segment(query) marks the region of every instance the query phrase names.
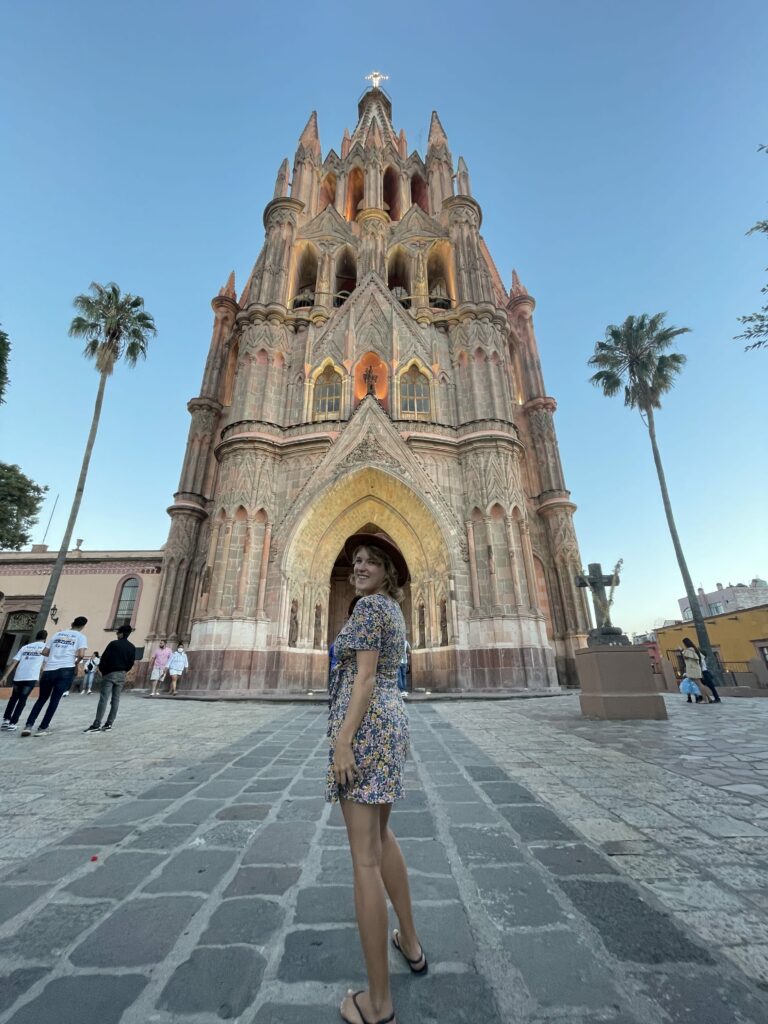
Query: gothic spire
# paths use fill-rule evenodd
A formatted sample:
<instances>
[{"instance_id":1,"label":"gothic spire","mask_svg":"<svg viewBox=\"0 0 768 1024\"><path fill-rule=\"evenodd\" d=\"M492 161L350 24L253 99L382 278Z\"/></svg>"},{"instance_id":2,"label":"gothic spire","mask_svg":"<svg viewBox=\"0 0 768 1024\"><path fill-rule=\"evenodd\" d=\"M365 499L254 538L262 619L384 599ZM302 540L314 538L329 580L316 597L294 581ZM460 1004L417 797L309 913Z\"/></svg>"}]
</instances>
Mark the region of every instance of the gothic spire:
<instances>
[{"instance_id":1,"label":"gothic spire","mask_svg":"<svg viewBox=\"0 0 768 1024\"><path fill-rule=\"evenodd\" d=\"M235 282L235 273L234 269L230 274L225 284L223 285L218 294L221 296L236 299Z\"/></svg>"},{"instance_id":2,"label":"gothic spire","mask_svg":"<svg viewBox=\"0 0 768 1024\"><path fill-rule=\"evenodd\" d=\"M288 196L289 186L289 163L286 157L281 164L277 175L273 199L282 198Z\"/></svg>"},{"instance_id":3,"label":"gothic spire","mask_svg":"<svg viewBox=\"0 0 768 1024\"><path fill-rule=\"evenodd\" d=\"M428 141L428 149L437 148L444 145L447 149L448 141L447 137L436 111L432 111Z\"/></svg>"},{"instance_id":4,"label":"gothic spire","mask_svg":"<svg viewBox=\"0 0 768 1024\"><path fill-rule=\"evenodd\" d=\"M392 123L392 108L391 103L385 92L379 88L373 88L365 92L358 105L358 111L359 119L352 135L352 143L359 141L364 145L374 124L378 127L380 137L384 144L389 143L397 150L398 138Z\"/></svg>"},{"instance_id":5,"label":"gothic spire","mask_svg":"<svg viewBox=\"0 0 768 1024\"><path fill-rule=\"evenodd\" d=\"M471 197L471 189L468 169L463 157L461 155L458 160L457 169L457 194Z\"/></svg>"},{"instance_id":6,"label":"gothic spire","mask_svg":"<svg viewBox=\"0 0 768 1024\"><path fill-rule=\"evenodd\" d=\"M341 160L345 159L348 154L351 147L351 137L348 128L345 127L341 147Z\"/></svg>"},{"instance_id":7,"label":"gothic spire","mask_svg":"<svg viewBox=\"0 0 768 1024\"><path fill-rule=\"evenodd\" d=\"M529 295L528 291L521 282L516 270L513 268L512 275L512 283L510 293L511 297L515 298Z\"/></svg>"},{"instance_id":8,"label":"gothic spire","mask_svg":"<svg viewBox=\"0 0 768 1024\"><path fill-rule=\"evenodd\" d=\"M319 158L321 154L321 151L316 111L312 111L308 121L301 134L299 140L299 148L311 153Z\"/></svg>"}]
</instances>

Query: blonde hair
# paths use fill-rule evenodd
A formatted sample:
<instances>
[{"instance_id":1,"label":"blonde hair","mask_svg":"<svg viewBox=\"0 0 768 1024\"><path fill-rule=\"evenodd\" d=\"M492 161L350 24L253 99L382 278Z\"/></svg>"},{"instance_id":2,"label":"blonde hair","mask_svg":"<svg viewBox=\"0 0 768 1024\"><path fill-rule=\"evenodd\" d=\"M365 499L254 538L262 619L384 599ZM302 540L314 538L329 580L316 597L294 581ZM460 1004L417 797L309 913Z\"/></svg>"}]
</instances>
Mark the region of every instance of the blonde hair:
<instances>
[{"instance_id":1,"label":"blonde hair","mask_svg":"<svg viewBox=\"0 0 768 1024\"><path fill-rule=\"evenodd\" d=\"M362 550L366 550L374 563L382 565L385 571L385 577L383 583L384 592L398 603L402 603L405 594L399 584L397 570L391 558L385 551L373 544L364 544L358 546L353 553L352 559L353 563L358 554ZM350 584L355 585L354 572L349 577Z\"/></svg>"}]
</instances>

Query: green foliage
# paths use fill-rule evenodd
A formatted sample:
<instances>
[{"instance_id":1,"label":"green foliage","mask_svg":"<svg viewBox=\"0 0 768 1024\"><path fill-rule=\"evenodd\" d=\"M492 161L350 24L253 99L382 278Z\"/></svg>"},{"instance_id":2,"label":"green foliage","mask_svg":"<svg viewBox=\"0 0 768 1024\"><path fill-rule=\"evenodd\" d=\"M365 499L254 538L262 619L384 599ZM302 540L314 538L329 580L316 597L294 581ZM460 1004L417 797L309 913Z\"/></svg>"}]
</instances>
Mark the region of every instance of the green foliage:
<instances>
[{"instance_id":1,"label":"green foliage","mask_svg":"<svg viewBox=\"0 0 768 1024\"><path fill-rule=\"evenodd\" d=\"M117 361L124 357L129 366L134 366L140 358L146 358L149 338L157 333L153 317L145 311L143 298L127 293L122 295L119 286L113 282L104 285L94 282L90 286L90 294L82 294L75 297L73 304L78 313L72 320L69 330L69 336L85 339L86 343L83 353L86 358L95 360L97 370L107 375L111 374Z\"/></svg>"},{"instance_id":2,"label":"green foliage","mask_svg":"<svg viewBox=\"0 0 768 1024\"><path fill-rule=\"evenodd\" d=\"M5 400L4 396L8 381L8 362L10 354L10 342L7 333L0 328L0 404L3 404Z\"/></svg>"},{"instance_id":3,"label":"green foliage","mask_svg":"<svg viewBox=\"0 0 768 1024\"><path fill-rule=\"evenodd\" d=\"M17 465L0 463L0 550L19 550L31 540L30 530L36 523L42 501L48 489L46 486L39 486L24 474Z\"/></svg>"},{"instance_id":4,"label":"green foliage","mask_svg":"<svg viewBox=\"0 0 768 1024\"><path fill-rule=\"evenodd\" d=\"M762 309L752 314L738 318L739 323L746 328L740 335L736 336L737 340L745 340L751 343L744 347L747 351L768 345L768 302ZM754 233L762 233L768 235L768 221L763 220L758 222L747 232L747 236ZM768 153L768 145L762 145L758 147L758 151ZM761 294L768 295L768 284L761 289Z\"/></svg>"},{"instance_id":5,"label":"green foliage","mask_svg":"<svg viewBox=\"0 0 768 1024\"><path fill-rule=\"evenodd\" d=\"M689 332L689 328L675 328L664 324L665 312L652 315L630 316L620 325L608 325L605 339L596 343L594 352L588 364L598 370L589 380L609 397L616 396L623 388L625 405L645 411L661 407L661 396L672 389L677 375L687 360L684 355L666 351L677 336Z\"/></svg>"}]
</instances>

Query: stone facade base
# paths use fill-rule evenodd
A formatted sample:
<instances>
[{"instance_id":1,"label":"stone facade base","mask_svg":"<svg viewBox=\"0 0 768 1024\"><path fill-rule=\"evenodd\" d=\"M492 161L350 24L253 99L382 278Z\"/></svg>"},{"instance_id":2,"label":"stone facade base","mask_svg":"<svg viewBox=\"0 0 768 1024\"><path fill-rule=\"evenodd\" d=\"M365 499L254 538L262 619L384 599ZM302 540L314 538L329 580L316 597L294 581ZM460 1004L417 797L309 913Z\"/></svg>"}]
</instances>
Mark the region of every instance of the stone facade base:
<instances>
[{"instance_id":1,"label":"stone facade base","mask_svg":"<svg viewBox=\"0 0 768 1024\"><path fill-rule=\"evenodd\" d=\"M657 688L650 660L644 648L605 646L579 650L575 652L576 667L581 687L580 703L583 716L608 720L647 719L664 720L668 717L663 699Z\"/></svg>"},{"instance_id":2,"label":"stone facade base","mask_svg":"<svg viewBox=\"0 0 768 1024\"><path fill-rule=\"evenodd\" d=\"M328 679L328 651L282 647L267 650L219 649L189 649L190 669L181 681L180 691L207 691L222 697L233 695L303 694L327 689ZM560 692L552 651L548 648L513 648L499 647L465 650L448 646L414 651L412 655L410 687L440 693L454 693L531 691ZM145 673L140 673L139 685L143 685Z\"/></svg>"}]
</instances>

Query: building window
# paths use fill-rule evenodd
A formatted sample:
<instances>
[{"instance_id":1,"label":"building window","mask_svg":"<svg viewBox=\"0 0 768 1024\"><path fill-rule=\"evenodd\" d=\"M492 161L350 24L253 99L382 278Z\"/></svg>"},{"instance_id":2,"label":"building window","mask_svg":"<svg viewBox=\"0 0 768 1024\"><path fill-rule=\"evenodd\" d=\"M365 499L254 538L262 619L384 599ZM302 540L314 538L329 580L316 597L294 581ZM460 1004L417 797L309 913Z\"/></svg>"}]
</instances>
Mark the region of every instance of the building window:
<instances>
[{"instance_id":1,"label":"building window","mask_svg":"<svg viewBox=\"0 0 768 1024\"><path fill-rule=\"evenodd\" d=\"M425 376L414 366L401 377L400 384L400 405L401 415L407 417L428 417L430 413L430 406L429 383Z\"/></svg>"},{"instance_id":2,"label":"building window","mask_svg":"<svg viewBox=\"0 0 768 1024\"><path fill-rule=\"evenodd\" d=\"M724 609L723 603L716 603L710 604L709 609L709 615L715 615L722 614Z\"/></svg>"},{"instance_id":3,"label":"building window","mask_svg":"<svg viewBox=\"0 0 768 1024\"><path fill-rule=\"evenodd\" d=\"M692 612L690 607L686 607L683 611L683 616L684 620L689 621L692 619Z\"/></svg>"},{"instance_id":4,"label":"building window","mask_svg":"<svg viewBox=\"0 0 768 1024\"><path fill-rule=\"evenodd\" d=\"M340 419L340 413L342 384L340 375L330 366L324 370L315 383L315 391L314 405L315 419Z\"/></svg>"},{"instance_id":5,"label":"building window","mask_svg":"<svg viewBox=\"0 0 768 1024\"><path fill-rule=\"evenodd\" d=\"M139 579L131 578L124 582L121 589L113 622L112 627L114 629L123 624L131 622L138 595L139 587Z\"/></svg>"}]
</instances>

